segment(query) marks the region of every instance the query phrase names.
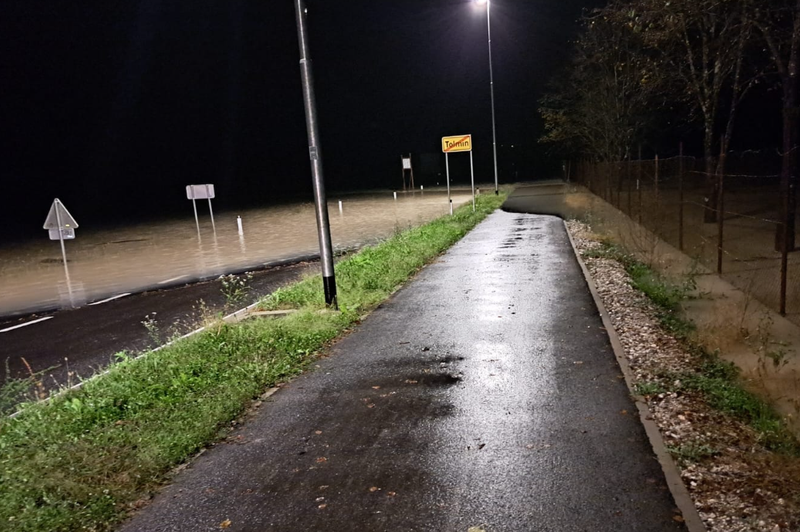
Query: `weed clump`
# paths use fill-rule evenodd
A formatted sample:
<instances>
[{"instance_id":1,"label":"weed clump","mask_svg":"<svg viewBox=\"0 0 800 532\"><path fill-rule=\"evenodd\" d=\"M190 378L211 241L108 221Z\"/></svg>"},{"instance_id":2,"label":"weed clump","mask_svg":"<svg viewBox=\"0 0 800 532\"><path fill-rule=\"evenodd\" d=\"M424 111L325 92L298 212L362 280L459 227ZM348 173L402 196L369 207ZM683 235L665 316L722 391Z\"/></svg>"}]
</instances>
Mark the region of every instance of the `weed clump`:
<instances>
[{"instance_id":1,"label":"weed clump","mask_svg":"<svg viewBox=\"0 0 800 532\"><path fill-rule=\"evenodd\" d=\"M668 391L688 390L701 394L709 405L750 425L758 434L763 445L769 450L800 456L800 446L781 418L769 404L743 387L740 380L740 370L735 364L722 360L717 353L709 353L692 338L694 324L686 320L681 313L681 303L687 299L696 288L693 277L689 276L683 283L677 284L659 274L609 241L601 241L600 245L585 254L588 258L605 258L618 261L623 266L630 277L632 286L644 294L655 305L656 315L664 329L683 342L688 351L694 354L697 360L696 367L681 374L671 375L668 381L681 383L679 387L672 387L668 390L656 382L643 382L635 384L635 392L644 396L656 395ZM680 459L708 454L689 452L685 448L675 455Z\"/></svg>"}]
</instances>

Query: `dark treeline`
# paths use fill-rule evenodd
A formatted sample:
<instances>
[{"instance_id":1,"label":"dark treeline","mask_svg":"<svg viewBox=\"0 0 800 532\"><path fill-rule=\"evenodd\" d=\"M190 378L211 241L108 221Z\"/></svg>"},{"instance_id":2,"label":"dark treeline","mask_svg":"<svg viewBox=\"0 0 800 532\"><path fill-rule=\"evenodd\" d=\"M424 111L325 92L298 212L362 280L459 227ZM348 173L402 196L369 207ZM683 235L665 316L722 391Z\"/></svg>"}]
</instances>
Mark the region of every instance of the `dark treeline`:
<instances>
[{"instance_id":1,"label":"dark treeline","mask_svg":"<svg viewBox=\"0 0 800 532\"><path fill-rule=\"evenodd\" d=\"M716 221L717 201L727 153L734 147L762 149L765 136L782 155L780 210L781 220L776 233L776 249L795 249L795 235L798 128L798 50L800 46L800 0L612 0L606 7L588 12L582 19L582 29L568 67L552 81L550 91L540 102L547 133L541 141L553 144L555 150L565 157L607 162L632 158L642 143L657 150L667 142L675 144L681 138L692 144L687 149L703 153L708 191L705 197L705 222ZM768 128L746 128L753 116Z\"/></svg>"}]
</instances>

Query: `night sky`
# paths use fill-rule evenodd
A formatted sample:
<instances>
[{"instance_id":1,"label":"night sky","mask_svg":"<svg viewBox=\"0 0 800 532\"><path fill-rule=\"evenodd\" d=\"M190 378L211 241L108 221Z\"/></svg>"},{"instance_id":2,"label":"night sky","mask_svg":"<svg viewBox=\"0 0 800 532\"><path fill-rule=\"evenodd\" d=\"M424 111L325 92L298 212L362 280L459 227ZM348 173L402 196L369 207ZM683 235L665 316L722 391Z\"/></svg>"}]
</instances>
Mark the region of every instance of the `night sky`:
<instances>
[{"instance_id":1,"label":"night sky","mask_svg":"<svg viewBox=\"0 0 800 532\"><path fill-rule=\"evenodd\" d=\"M190 212L183 187L190 183L216 183L219 209L311 198L310 175L300 81L293 0L128 0L86 1L4 0L0 12L0 218L4 231L1 242L38 232L54 196L62 199L84 228ZM435 185L441 163L440 136L473 133L477 180L491 182L491 120L485 12L466 0L351 0L344 2L307 0L327 188L329 192L400 187L400 153L413 152L417 184ZM535 109L547 81L568 56L581 10L604 3L600 0L496 0L491 4L498 136L501 147L501 182L545 177L554 168L543 147L535 145L542 128ZM469 181L466 157L453 166L454 182Z\"/></svg>"}]
</instances>

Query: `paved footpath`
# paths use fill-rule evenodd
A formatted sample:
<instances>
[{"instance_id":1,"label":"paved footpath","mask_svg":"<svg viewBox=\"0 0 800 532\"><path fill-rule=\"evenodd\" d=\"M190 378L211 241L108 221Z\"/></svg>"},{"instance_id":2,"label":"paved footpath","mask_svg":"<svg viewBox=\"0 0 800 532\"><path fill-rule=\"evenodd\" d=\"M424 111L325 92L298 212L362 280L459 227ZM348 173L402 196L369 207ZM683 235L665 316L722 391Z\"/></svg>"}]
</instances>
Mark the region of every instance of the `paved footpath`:
<instances>
[{"instance_id":1,"label":"paved footpath","mask_svg":"<svg viewBox=\"0 0 800 532\"><path fill-rule=\"evenodd\" d=\"M653 532L685 530L674 518L677 510L630 396L560 218L497 212L366 319L357 330L334 346L317 368L278 391L236 435L234 442L217 446L198 459L147 507L122 527L122 531L455 531L466 532L474 526L489 532L569 532L574 531Z\"/></svg>"}]
</instances>

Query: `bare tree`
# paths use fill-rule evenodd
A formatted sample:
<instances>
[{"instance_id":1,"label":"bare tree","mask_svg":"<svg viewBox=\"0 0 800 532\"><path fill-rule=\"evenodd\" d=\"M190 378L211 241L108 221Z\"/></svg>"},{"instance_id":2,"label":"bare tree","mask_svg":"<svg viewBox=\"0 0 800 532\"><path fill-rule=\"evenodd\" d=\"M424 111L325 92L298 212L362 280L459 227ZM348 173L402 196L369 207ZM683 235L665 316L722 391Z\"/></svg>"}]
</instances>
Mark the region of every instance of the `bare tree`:
<instances>
[{"instance_id":1,"label":"bare tree","mask_svg":"<svg viewBox=\"0 0 800 532\"><path fill-rule=\"evenodd\" d=\"M556 80L551 91L541 101L540 112L545 120L546 134L541 141L557 143L571 151L589 154L596 160L608 162L620 161L629 155L632 144L641 137L643 131L654 115L648 106L658 91L658 83L648 58L641 50L642 44L640 37L627 25L618 23L614 5L604 9L594 11L583 19L583 30L577 42L573 60L566 74Z\"/></svg>"},{"instance_id":2,"label":"bare tree","mask_svg":"<svg viewBox=\"0 0 800 532\"><path fill-rule=\"evenodd\" d=\"M628 3L626 15L635 29L641 32L650 52L658 59L661 68L680 81L680 90L688 97L687 102L702 121L704 133L704 150L708 188L705 200L705 222L716 222L718 188L717 175L721 175L723 169L717 167L715 157L715 138L719 135L721 152L725 152L733 133L736 113L739 103L756 78L751 76L744 80L745 48L751 39L751 8L749 0L638 0ZM726 106L726 95L730 96L727 120L723 129L718 129Z\"/></svg>"},{"instance_id":3,"label":"bare tree","mask_svg":"<svg viewBox=\"0 0 800 532\"><path fill-rule=\"evenodd\" d=\"M776 233L775 249L791 251L795 248L795 232L798 149L798 129L800 117L800 103L798 95L798 64L800 49L800 0L770 0L767 5L756 10L755 23L768 47L783 93L783 158L781 184L780 218L785 224L778 224Z\"/></svg>"}]
</instances>

